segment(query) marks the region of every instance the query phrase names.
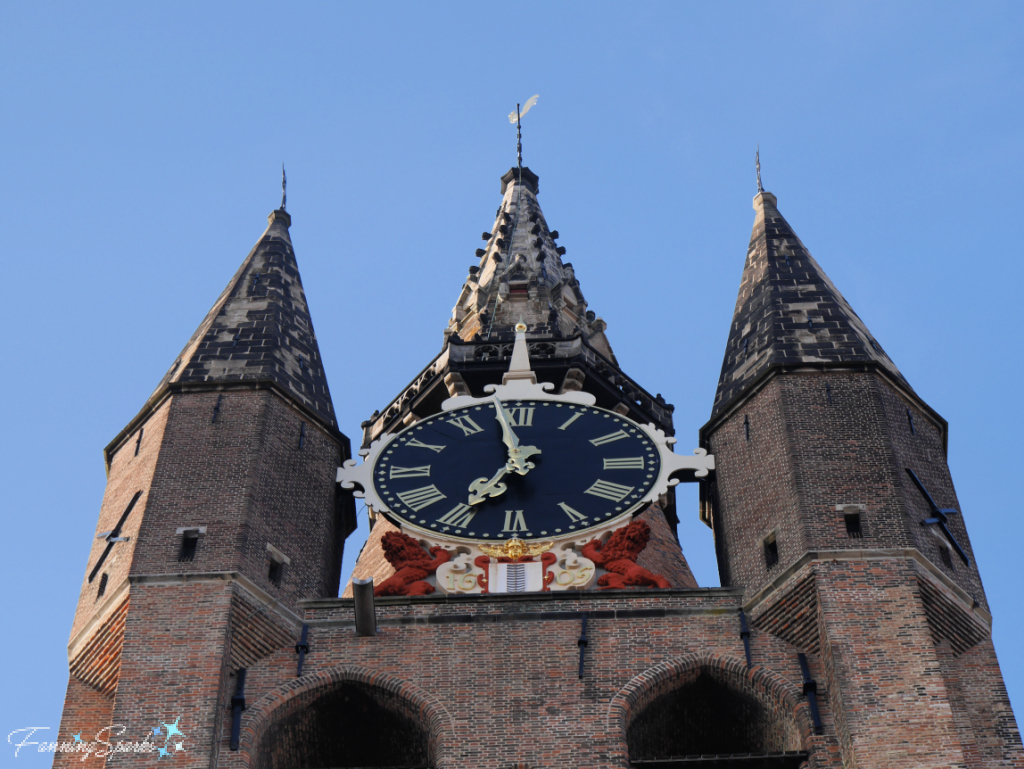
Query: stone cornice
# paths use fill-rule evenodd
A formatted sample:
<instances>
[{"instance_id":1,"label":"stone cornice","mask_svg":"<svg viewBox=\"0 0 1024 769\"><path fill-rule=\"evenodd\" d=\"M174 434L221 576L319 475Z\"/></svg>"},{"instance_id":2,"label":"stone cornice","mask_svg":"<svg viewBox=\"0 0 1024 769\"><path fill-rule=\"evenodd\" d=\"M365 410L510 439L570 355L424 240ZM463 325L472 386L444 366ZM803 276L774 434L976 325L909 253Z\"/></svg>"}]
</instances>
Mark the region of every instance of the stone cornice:
<instances>
[{"instance_id":1,"label":"stone cornice","mask_svg":"<svg viewBox=\"0 0 1024 769\"><path fill-rule=\"evenodd\" d=\"M746 613L752 613L757 607L789 581L808 564L839 561L869 561L907 559L915 561L933 578L959 599L967 611L972 612L990 631L992 626L992 615L985 609L977 604L976 600L936 567L921 552L914 548L893 548L889 549L856 549L808 551L742 604Z\"/></svg>"}]
</instances>

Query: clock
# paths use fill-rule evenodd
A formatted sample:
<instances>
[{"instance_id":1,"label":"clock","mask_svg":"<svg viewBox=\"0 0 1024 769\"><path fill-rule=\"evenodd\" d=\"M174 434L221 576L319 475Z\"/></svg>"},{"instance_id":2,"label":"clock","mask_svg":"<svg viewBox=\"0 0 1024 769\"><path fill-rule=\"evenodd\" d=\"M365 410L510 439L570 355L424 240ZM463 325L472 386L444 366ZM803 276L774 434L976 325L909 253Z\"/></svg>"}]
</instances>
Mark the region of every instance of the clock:
<instances>
[{"instance_id":1,"label":"clock","mask_svg":"<svg viewBox=\"0 0 1024 769\"><path fill-rule=\"evenodd\" d=\"M454 395L442 403L441 410L397 432L384 434L360 452L366 461L347 460L337 473L337 481L403 530L435 543L470 543L469 552L479 551L482 543L516 543L517 549L530 540L570 546L631 522L632 516L680 481L673 476L683 470L700 479L714 469L714 457L698 447L691 456L674 454L670 446L676 441L652 424L641 425L618 413L595 407L596 396L576 389L554 394L552 382L538 382L530 367L524 324L519 324L509 368L501 383L484 387L489 396Z\"/></svg>"},{"instance_id":2,"label":"clock","mask_svg":"<svg viewBox=\"0 0 1024 769\"><path fill-rule=\"evenodd\" d=\"M431 416L399 432L374 459L371 482L377 497L385 503L385 515L397 525L416 528L446 538L498 541L517 538L527 541L573 535L631 515L642 506L660 476L662 465L657 443L642 427L623 416L594 406L545 400L500 400L497 395L478 403Z\"/></svg>"}]
</instances>

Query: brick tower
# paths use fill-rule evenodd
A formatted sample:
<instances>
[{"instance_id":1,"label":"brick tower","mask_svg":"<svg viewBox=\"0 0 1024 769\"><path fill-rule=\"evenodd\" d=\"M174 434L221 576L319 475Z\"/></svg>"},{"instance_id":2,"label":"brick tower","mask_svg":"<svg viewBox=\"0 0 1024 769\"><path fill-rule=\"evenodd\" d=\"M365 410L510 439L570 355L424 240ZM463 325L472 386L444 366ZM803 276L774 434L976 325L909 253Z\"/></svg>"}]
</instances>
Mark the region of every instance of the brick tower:
<instances>
[{"instance_id":1,"label":"brick tower","mask_svg":"<svg viewBox=\"0 0 1024 769\"><path fill-rule=\"evenodd\" d=\"M343 540L355 525L350 496L338 494L332 478L337 464L349 457L349 440L339 432L289 233L291 219L283 205L269 216L270 224L140 412L105 450L108 479L69 643L70 675L59 738L64 741L117 723L130 727L120 740L139 741L155 726L155 746L176 753L175 731L164 726L182 716L187 722L187 766L217 766L219 729L235 687L235 674L283 645L296 642L301 624L296 613L299 600L337 595ZM141 757L116 753L105 760L92 754L84 766L135 766ZM58 754L54 766L83 766L79 754Z\"/></svg>"},{"instance_id":2,"label":"brick tower","mask_svg":"<svg viewBox=\"0 0 1024 769\"><path fill-rule=\"evenodd\" d=\"M528 168L515 168L501 178L501 203L456 302L441 350L389 404L363 424L362 462L349 459L347 440L338 432L282 209L140 414L108 447L109 480L70 642L71 673L60 739L124 723L135 741L156 726L162 755L93 757L84 766L163 766L199 769L848 769L1024 767L1024 754L991 643L988 607L945 461L946 423L916 394L781 217L769 192L755 197L755 225L712 417L701 433L702 448L674 453L672 407L626 376L538 204L539 180ZM714 530L723 586L699 588L676 541L674 481L696 481L701 482L701 515ZM355 523L351 491L367 503L373 527L352 575L361 581L336 598L342 542ZM82 766L77 754L61 754L57 766Z\"/></svg>"},{"instance_id":3,"label":"brick tower","mask_svg":"<svg viewBox=\"0 0 1024 769\"><path fill-rule=\"evenodd\" d=\"M702 444L717 457L717 476L703 492L702 518L713 528L722 585L743 588L743 605L755 626L822 660L825 694L844 767L984 767L1024 765L1019 736L992 645L991 617L964 521L946 461L947 423L916 393L779 213L774 194L761 191L754 199L755 221L711 418L701 431Z\"/></svg>"},{"instance_id":4,"label":"brick tower","mask_svg":"<svg viewBox=\"0 0 1024 769\"><path fill-rule=\"evenodd\" d=\"M651 423L673 436L672 408L660 394L652 395L620 370L606 333L607 323L589 309L572 264L561 260L567 249L558 245L559 231L550 229L538 201L539 177L525 166L521 172L514 167L501 177L501 199L491 231L482 234L485 245L475 251L479 261L470 268L444 333L444 348L391 403L364 424L363 449L386 432L393 432L439 411L443 399L460 395L481 395L487 385L500 382L511 360L516 323L524 322L532 367L540 380L555 383L561 391L583 391L595 395L597 405L644 424ZM697 586L676 539L677 517L673 490L640 516L651 526L651 539L639 562L666 577L674 586ZM372 532L353 572L353 578L374 578L378 583L395 571L379 547L382 537L396 528L384 518L372 518ZM343 595L351 596L351 583Z\"/></svg>"}]
</instances>

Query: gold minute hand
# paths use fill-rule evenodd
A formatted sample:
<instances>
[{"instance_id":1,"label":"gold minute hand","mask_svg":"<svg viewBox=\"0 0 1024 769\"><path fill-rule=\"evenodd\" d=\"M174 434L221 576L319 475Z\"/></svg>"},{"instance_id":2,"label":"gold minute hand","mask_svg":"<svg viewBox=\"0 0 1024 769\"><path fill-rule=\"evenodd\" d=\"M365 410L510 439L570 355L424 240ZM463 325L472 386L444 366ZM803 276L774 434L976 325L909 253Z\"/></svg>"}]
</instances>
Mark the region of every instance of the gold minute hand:
<instances>
[{"instance_id":1,"label":"gold minute hand","mask_svg":"<svg viewBox=\"0 0 1024 769\"><path fill-rule=\"evenodd\" d=\"M512 430L500 400L496 394L492 397L496 410L496 418L502 428L503 434L503 441L511 452L519 447L519 442L518 438Z\"/></svg>"},{"instance_id":2,"label":"gold minute hand","mask_svg":"<svg viewBox=\"0 0 1024 769\"><path fill-rule=\"evenodd\" d=\"M508 461L506 470L525 476L529 470L535 467L534 463L527 461L529 457L541 454L541 450L534 446L521 446L518 438L513 431L501 402L497 395L493 395L496 411L496 418L503 429L503 441L508 448Z\"/></svg>"}]
</instances>

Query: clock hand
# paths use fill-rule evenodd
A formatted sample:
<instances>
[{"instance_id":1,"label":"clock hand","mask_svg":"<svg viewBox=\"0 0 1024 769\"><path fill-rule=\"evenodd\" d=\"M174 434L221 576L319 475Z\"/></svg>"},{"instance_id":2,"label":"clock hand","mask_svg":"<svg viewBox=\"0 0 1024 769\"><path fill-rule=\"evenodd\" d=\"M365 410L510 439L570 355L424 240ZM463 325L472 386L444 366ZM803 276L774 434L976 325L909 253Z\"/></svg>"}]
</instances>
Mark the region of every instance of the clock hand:
<instances>
[{"instance_id":1,"label":"clock hand","mask_svg":"<svg viewBox=\"0 0 1024 769\"><path fill-rule=\"evenodd\" d=\"M507 485L499 481L511 470L508 463L496 472L494 476L489 480L485 477L479 478L470 484L469 489L470 495L468 501L470 505L475 505L480 503L489 497L497 497L504 493L507 489Z\"/></svg>"},{"instance_id":2,"label":"clock hand","mask_svg":"<svg viewBox=\"0 0 1024 769\"><path fill-rule=\"evenodd\" d=\"M519 442L518 438L512 430L500 400L496 394L493 398L496 410L496 418L501 426L503 433L503 441L511 452L519 447Z\"/></svg>"},{"instance_id":3,"label":"clock hand","mask_svg":"<svg viewBox=\"0 0 1024 769\"><path fill-rule=\"evenodd\" d=\"M535 467L534 463L526 461L532 456L543 453L540 449L534 446L521 446L518 438L513 431L498 396L494 394L493 398L496 410L496 418L501 426L503 433L503 441L508 448L508 456L507 471L515 472L521 475L526 475L529 470Z\"/></svg>"}]
</instances>

